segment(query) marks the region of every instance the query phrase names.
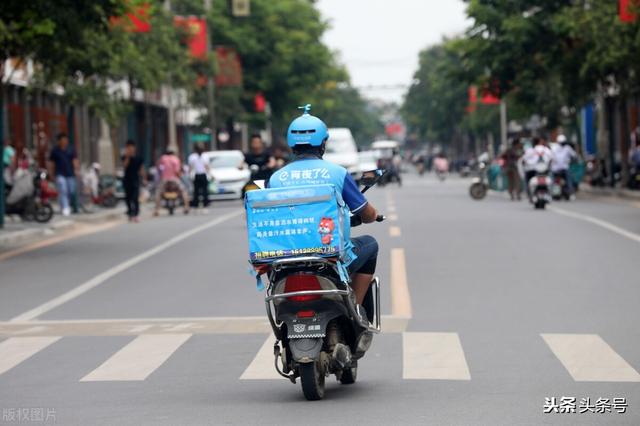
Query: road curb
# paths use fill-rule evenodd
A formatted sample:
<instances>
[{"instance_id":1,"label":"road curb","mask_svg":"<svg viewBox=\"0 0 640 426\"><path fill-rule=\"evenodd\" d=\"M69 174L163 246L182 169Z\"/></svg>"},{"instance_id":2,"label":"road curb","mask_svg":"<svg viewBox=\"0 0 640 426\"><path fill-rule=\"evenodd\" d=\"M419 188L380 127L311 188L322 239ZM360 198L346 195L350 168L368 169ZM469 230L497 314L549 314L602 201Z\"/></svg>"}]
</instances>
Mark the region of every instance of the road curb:
<instances>
[{"instance_id":1,"label":"road curb","mask_svg":"<svg viewBox=\"0 0 640 426\"><path fill-rule=\"evenodd\" d=\"M101 212L89 215L75 217L71 219L63 219L52 222L47 226L26 229L14 231L0 231L0 248L13 247L29 242L33 242L53 235L58 232L69 230L80 224L89 224L93 225L108 222L122 218L124 214L124 209L115 209L112 211L106 212Z\"/></svg>"},{"instance_id":2,"label":"road curb","mask_svg":"<svg viewBox=\"0 0 640 426\"><path fill-rule=\"evenodd\" d=\"M624 199L640 201L640 191L634 191L626 189L612 188L593 187L589 185L581 185L580 190L587 194L593 195L613 197L624 198Z\"/></svg>"}]
</instances>

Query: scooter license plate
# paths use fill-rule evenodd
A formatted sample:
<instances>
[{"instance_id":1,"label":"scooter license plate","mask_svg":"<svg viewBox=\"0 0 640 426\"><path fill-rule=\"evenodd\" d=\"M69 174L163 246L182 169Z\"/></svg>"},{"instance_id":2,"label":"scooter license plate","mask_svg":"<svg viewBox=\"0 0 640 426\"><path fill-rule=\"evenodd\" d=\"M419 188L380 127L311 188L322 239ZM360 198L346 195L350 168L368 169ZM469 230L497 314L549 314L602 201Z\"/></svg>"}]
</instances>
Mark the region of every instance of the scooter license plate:
<instances>
[{"instance_id":1,"label":"scooter license plate","mask_svg":"<svg viewBox=\"0 0 640 426\"><path fill-rule=\"evenodd\" d=\"M324 330L320 321L316 318L302 319L298 318L292 322L288 328L288 339L303 338L319 338L325 336Z\"/></svg>"}]
</instances>

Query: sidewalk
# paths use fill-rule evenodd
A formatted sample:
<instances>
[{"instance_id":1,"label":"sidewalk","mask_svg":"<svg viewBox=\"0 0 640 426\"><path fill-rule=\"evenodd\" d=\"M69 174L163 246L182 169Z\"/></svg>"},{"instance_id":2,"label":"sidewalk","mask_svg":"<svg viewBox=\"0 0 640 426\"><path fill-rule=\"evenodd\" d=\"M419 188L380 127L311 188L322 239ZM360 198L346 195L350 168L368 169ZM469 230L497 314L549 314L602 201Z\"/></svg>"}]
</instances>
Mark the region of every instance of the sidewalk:
<instances>
[{"instance_id":1,"label":"sidewalk","mask_svg":"<svg viewBox=\"0 0 640 426\"><path fill-rule=\"evenodd\" d=\"M78 224L95 224L123 218L125 217L126 208L121 204L115 208L95 210L95 212L86 214L77 214L66 217L56 213L50 222L42 224L35 222L23 222L17 217L13 217L5 216L5 227L0 230L0 250L8 248L50 236L60 231L72 229Z\"/></svg>"},{"instance_id":2,"label":"sidewalk","mask_svg":"<svg viewBox=\"0 0 640 426\"><path fill-rule=\"evenodd\" d=\"M640 201L640 191L636 191L627 189L620 188L602 187L593 187L587 184L580 184L580 191L591 195L606 196L617 197L636 201Z\"/></svg>"}]
</instances>

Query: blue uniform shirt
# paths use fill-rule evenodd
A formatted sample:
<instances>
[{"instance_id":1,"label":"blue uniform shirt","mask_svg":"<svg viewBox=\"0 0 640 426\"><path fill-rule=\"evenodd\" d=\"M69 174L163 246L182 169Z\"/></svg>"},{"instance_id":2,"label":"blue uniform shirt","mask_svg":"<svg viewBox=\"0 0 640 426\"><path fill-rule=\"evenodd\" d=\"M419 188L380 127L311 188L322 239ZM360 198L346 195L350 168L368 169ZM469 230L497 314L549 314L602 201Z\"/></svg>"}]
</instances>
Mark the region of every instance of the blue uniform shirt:
<instances>
[{"instance_id":1,"label":"blue uniform shirt","mask_svg":"<svg viewBox=\"0 0 640 426\"><path fill-rule=\"evenodd\" d=\"M316 158L302 158L291 163L274 173L271 177L268 184L268 188L277 188L291 186L298 186L332 184L342 195L344 201L352 213L358 213L367 205L367 201L363 194L359 191L357 184L345 168L330 162ZM356 258L352 251L351 241L347 241L347 259L344 264L348 264ZM347 222L344 226L351 226ZM349 236L349 231L344 233Z\"/></svg>"}]
</instances>

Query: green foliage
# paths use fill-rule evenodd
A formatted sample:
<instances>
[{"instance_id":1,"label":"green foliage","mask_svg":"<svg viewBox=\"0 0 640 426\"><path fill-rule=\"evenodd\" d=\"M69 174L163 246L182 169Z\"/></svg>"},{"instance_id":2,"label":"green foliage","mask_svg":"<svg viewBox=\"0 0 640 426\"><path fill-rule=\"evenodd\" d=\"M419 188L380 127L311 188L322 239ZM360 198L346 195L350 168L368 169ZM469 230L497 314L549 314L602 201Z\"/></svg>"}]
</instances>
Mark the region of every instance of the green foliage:
<instances>
[{"instance_id":1,"label":"green foliage","mask_svg":"<svg viewBox=\"0 0 640 426\"><path fill-rule=\"evenodd\" d=\"M421 51L419 57L419 69L414 75L414 83L410 88L401 112L408 126L424 140L435 142L447 143L453 138L463 119L467 103L468 83L455 77L455 70L461 66L461 58L453 48L453 41L446 42Z\"/></svg>"},{"instance_id":2,"label":"green foliage","mask_svg":"<svg viewBox=\"0 0 640 426\"><path fill-rule=\"evenodd\" d=\"M298 114L297 106L308 103L313 103L313 110L332 126L348 126L361 140L368 140L379 131L380 125L369 109L367 104L350 85L347 71L335 61L335 56L321 40L323 34L327 27L313 3L307 0L251 0L251 17L235 18L228 13L228 0L214 0L208 16L212 27L212 44L233 47L240 56L243 70L243 86L241 90L230 88L217 88L217 115L220 121L225 122L232 117L251 122L256 128L264 124L264 114L253 113L253 99L256 93L262 92L271 105L274 126L281 134L293 117ZM201 0L173 0L174 10L180 14L205 14ZM197 98L204 107L206 99L205 94L198 94Z\"/></svg>"},{"instance_id":3,"label":"green foliage","mask_svg":"<svg viewBox=\"0 0 640 426\"><path fill-rule=\"evenodd\" d=\"M127 81L132 87L152 92L165 84L189 90L191 101L197 106L207 107L206 88L195 86L197 75L212 76L215 72L215 59L203 62L193 61L180 41L180 32L173 24L173 14L207 16L213 46L223 45L235 48L242 60L243 74L243 87L218 87L216 93L218 123L222 125L235 121L248 121L256 127L263 127L265 114L253 112L253 100L256 93L262 92L271 104L274 127L282 131L297 112L297 105L311 102L330 124L348 126L361 138L368 139L378 132L381 126L358 92L349 85L349 76L345 69L335 61L335 56L321 40L327 26L313 2L306 0L252 0L250 18L235 18L230 15L228 0L212 0L212 9L206 12L203 0L173 0L171 14L165 11L161 1L151 2L151 31L147 33L134 33L109 24L109 17L121 16L145 0L99 0L88 2L35 0L31 2L4 0L0 23L0 38L3 58L14 56L33 59L39 70L36 86L44 88L60 84L71 102L86 104L114 123L131 107L123 87L112 82Z\"/></svg>"},{"instance_id":4,"label":"green foliage","mask_svg":"<svg viewBox=\"0 0 640 426\"><path fill-rule=\"evenodd\" d=\"M575 123L575 112L592 98L599 87L620 89L622 95L640 92L640 24L620 23L616 1L568 0L466 0L467 12L473 23L463 37L446 42L420 53L420 67L415 76L421 82L412 87L407 96L403 111L409 124L424 137L442 138L453 131L452 121L463 122L463 127L473 133L486 131L493 118L486 114L495 114L491 108L466 116L461 111L463 87L473 84L494 89L508 100L510 119L526 119L535 113L547 118L547 125L552 128L569 119ZM444 54L448 49L458 54L451 57ZM449 92L441 90L443 86L450 88ZM444 115L448 109L450 116ZM568 112L572 117L564 116Z\"/></svg>"}]
</instances>

